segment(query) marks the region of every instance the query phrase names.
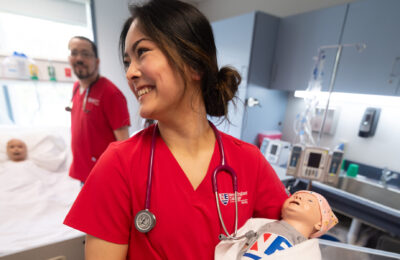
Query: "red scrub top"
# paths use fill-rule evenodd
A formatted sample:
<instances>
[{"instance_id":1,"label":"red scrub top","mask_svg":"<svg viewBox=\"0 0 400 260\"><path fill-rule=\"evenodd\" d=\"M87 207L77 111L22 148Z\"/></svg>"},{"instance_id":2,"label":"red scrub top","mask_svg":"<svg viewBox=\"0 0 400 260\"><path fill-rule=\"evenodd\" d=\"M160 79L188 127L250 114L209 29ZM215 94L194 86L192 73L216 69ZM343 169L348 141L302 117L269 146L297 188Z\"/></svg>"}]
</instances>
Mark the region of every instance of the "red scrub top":
<instances>
[{"instance_id":1,"label":"red scrub top","mask_svg":"<svg viewBox=\"0 0 400 260\"><path fill-rule=\"evenodd\" d=\"M65 220L65 224L89 234L107 241L120 244L129 244L128 259L214 259L214 249L219 242L218 235L224 232L218 217L217 208L212 186L212 175L214 168L220 164L221 160L218 146L216 142L207 174L195 191L185 174L160 136L157 137L154 158L154 166L151 194L150 211L156 215L156 226L147 234L139 233L134 227L134 218L137 212L144 209L152 131L154 126L150 126L128 140L111 144L94 168ZM239 229L250 217L261 217L275 219L279 218L282 205L287 196L281 182L258 148L225 134L221 133L223 143L228 164L236 171L238 178ZM235 216L232 181L229 174L222 172L218 176L219 197L222 215L229 232L233 233Z\"/></svg>"},{"instance_id":2,"label":"red scrub top","mask_svg":"<svg viewBox=\"0 0 400 260\"><path fill-rule=\"evenodd\" d=\"M73 159L70 169L69 175L74 178L84 182L101 154L105 151L109 143L116 141L116 139L113 131L124 126L129 126L130 122L126 99L120 90L110 81L104 77L100 77L90 88L89 94L86 103L85 110L83 105L85 98L86 90L81 94L79 90L75 91L79 86L77 81L74 86L73 106L71 113L71 144Z\"/></svg>"}]
</instances>

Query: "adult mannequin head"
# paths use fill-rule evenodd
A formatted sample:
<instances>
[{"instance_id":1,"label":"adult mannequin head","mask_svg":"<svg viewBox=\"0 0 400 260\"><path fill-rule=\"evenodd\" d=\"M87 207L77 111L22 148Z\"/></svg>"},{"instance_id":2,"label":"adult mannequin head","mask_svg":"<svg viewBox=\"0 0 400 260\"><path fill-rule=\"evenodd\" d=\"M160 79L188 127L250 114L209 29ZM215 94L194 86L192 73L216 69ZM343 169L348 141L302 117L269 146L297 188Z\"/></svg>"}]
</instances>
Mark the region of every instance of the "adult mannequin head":
<instances>
[{"instance_id":1,"label":"adult mannequin head","mask_svg":"<svg viewBox=\"0 0 400 260\"><path fill-rule=\"evenodd\" d=\"M16 139L12 139L8 141L7 146L7 155L11 161L19 162L20 161L24 161L27 157L27 149L26 145L22 140Z\"/></svg>"}]
</instances>

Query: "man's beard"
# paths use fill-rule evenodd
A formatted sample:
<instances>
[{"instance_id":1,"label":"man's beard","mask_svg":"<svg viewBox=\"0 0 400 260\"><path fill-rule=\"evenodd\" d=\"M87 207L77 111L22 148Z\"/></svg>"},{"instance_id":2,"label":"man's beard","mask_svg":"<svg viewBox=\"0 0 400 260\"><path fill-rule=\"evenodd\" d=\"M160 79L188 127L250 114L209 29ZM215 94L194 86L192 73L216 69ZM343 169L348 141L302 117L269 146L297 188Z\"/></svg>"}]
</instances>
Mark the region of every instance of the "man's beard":
<instances>
[{"instance_id":1,"label":"man's beard","mask_svg":"<svg viewBox=\"0 0 400 260\"><path fill-rule=\"evenodd\" d=\"M87 66L86 66L82 64L78 64L76 65L81 65L81 67L77 69L74 69L74 72L78 79L82 80L87 79L91 77L96 74L96 69L92 69L94 70L91 72L89 72ZM82 67L83 66L85 67Z\"/></svg>"}]
</instances>

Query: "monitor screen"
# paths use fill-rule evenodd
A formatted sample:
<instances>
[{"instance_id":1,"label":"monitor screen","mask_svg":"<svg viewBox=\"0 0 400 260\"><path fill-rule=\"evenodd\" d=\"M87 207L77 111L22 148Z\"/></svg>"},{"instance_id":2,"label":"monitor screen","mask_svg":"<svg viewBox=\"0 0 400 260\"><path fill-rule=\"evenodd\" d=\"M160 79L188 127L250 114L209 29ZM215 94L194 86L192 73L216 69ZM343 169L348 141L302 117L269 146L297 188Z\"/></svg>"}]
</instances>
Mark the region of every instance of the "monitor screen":
<instances>
[{"instance_id":1,"label":"monitor screen","mask_svg":"<svg viewBox=\"0 0 400 260\"><path fill-rule=\"evenodd\" d=\"M275 155L276 155L277 150L278 146L274 144L271 146L270 153L270 154Z\"/></svg>"},{"instance_id":2,"label":"monitor screen","mask_svg":"<svg viewBox=\"0 0 400 260\"><path fill-rule=\"evenodd\" d=\"M308 167L319 168L320 163L322 155L321 153L317 153L311 152L309 155L308 163L307 165Z\"/></svg>"}]
</instances>

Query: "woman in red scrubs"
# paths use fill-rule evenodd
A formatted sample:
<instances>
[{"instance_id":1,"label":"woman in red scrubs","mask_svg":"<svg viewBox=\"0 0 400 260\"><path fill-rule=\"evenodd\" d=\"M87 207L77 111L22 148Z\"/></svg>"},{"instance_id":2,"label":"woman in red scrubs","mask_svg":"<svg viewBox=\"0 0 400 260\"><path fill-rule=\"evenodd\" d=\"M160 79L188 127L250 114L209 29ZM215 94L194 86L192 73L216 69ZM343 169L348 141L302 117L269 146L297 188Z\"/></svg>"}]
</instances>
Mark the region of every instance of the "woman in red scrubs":
<instances>
[{"instance_id":1,"label":"woman in red scrubs","mask_svg":"<svg viewBox=\"0 0 400 260\"><path fill-rule=\"evenodd\" d=\"M226 67L218 69L215 45L211 27L207 19L192 5L178 1L168 1L154 0L142 5L131 6L131 17L127 20L121 33L120 44L129 86L139 102L140 117L157 120L158 124L148 127L128 140L112 144L102 156L93 170L65 220L67 225L87 233L86 250L87 259L213 259L215 246L219 243L218 235L225 233L217 212L216 198L213 191L212 177L214 169L221 164L221 155L216 136L206 116L227 117L228 103L233 99L240 83L240 76L236 70ZM235 202L238 204L238 229L251 217L278 219L283 203L287 197L282 184L257 147L218 131L221 137L226 163L236 171L239 197L235 200L231 175L224 172L218 173L218 201L223 220L229 233L235 233ZM149 210L155 215L156 224L152 230L146 233L139 232L135 227L135 215L145 208L149 164L154 129L155 136Z\"/></svg>"}]
</instances>

